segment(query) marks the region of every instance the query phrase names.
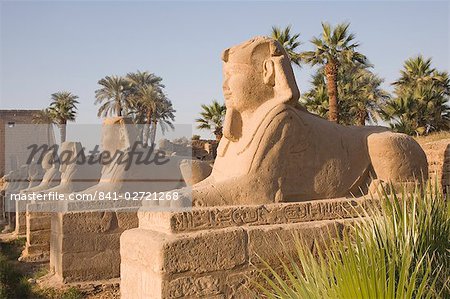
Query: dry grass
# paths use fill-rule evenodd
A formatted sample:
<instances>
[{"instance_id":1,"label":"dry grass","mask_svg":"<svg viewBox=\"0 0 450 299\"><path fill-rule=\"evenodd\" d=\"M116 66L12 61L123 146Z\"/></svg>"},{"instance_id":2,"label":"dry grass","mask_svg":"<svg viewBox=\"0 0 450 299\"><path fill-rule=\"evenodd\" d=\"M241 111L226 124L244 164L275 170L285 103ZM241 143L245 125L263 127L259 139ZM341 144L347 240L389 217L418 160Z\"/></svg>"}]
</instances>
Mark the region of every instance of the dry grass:
<instances>
[{"instance_id":1,"label":"dry grass","mask_svg":"<svg viewBox=\"0 0 450 299\"><path fill-rule=\"evenodd\" d=\"M442 131L434 133L424 136L415 137L416 141L422 144L433 142L446 139L450 139L450 131Z\"/></svg>"}]
</instances>

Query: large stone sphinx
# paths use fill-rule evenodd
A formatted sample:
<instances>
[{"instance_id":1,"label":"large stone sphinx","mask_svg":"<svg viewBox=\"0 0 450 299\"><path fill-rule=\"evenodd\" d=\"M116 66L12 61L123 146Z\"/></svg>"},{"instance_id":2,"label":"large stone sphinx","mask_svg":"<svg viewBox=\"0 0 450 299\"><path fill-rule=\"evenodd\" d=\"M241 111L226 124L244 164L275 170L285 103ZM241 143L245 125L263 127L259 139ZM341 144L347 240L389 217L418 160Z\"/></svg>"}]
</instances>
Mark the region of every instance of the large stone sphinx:
<instances>
[{"instance_id":1,"label":"large stone sphinx","mask_svg":"<svg viewBox=\"0 0 450 299\"><path fill-rule=\"evenodd\" d=\"M299 93L288 56L278 41L263 37L258 37L223 52L223 88L227 109L223 134L211 175L189 188L178 190L184 200L171 202L186 205L191 189L194 208L169 211L147 211L144 206L139 213L139 227L124 232L121 237L121 298L259 298L249 292L252 285L247 278L255 275L254 266L261 265L261 258L276 268L281 258L289 265L288 257L297 255L293 234L299 234L312 247L329 237L339 237L345 228L371 200L366 197L345 197L367 193L370 185L376 186L380 183L411 183L427 174L426 157L417 143L406 135L392 133L381 127L346 127L326 121L303 110L297 104ZM199 166L183 173L197 181L197 174L209 173Z\"/></svg>"},{"instance_id":2,"label":"large stone sphinx","mask_svg":"<svg viewBox=\"0 0 450 299\"><path fill-rule=\"evenodd\" d=\"M193 186L192 194L194 206L248 204L278 202L290 202L339 197L366 193L368 185L382 182L399 183L411 182L427 175L427 163L425 154L417 143L408 135L393 133L382 127L346 127L325 120L307 112L298 105L299 92L288 56L279 43L269 38L258 37L223 51L223 91L227 109L222 139L219 144L218 153L211 175L201 182Z\"/></svg>"}]
</instances>

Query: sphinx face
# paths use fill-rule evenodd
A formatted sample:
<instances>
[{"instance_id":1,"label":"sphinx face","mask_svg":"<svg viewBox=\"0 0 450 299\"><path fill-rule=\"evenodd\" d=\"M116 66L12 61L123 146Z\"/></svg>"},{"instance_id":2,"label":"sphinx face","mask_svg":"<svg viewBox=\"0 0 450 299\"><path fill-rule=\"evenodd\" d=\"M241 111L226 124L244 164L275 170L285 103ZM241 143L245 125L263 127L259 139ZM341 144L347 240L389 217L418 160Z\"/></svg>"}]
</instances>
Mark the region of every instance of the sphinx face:
<instances>
[{"instance_id":1,"label":"sphinx face","mask_svg":"<svg viewBox=\"0 0 450 299\"><path fill-rule=\"evenodd\" d=\"M116 150L120 148L119 143L120 145L120 139L121 134L120 125L110 124L108 125L103 125L102 130L102 149L105 151L110 152L112 156L113 155L115 154Z\"/></svg>"},{"instance_id":2,"label":"sphinx face","mask_svg":"<svg viewBox=\"0 0 450 299\"><path fill-rule=\"evenodd\" d=\"M223 64L223 92L227 108L230 109L234 109L240 112L256 109L260 105L268 99L271 93L268 90L268 86L263 81L262 71L259 71L256 67L245 64L228 62Z\"/></svg>"}]
</instances>

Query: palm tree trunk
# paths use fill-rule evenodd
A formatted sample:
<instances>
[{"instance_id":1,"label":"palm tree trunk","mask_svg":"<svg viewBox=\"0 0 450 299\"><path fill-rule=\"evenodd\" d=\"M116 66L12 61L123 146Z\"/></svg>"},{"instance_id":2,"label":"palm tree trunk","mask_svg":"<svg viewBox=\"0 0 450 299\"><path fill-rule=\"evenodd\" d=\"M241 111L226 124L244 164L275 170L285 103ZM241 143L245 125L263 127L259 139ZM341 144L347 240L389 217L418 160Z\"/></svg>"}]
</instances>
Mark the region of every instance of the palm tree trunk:
<instances>
[{"instance_id":1,"label":"palm tree trunk","mask_svg":"<svg viewBox=\"0 0 450 299\"><path fill-rule=\"evenodd\" d=\"M66 141L66 123L62 123L60 126L60 134L61 144Z\"/></svg>"},{"instance_id":2,"label":"palm tree trunk","mask_svg":"<svg viewBox=\"0 0 450 299\"><path fill-rule=\"evenodd\" d=\"M146 122L143 129L143 147L146 148L148 147L148 139L149 141L151 119L152 111L148 111L146 117Z\"/></svg>"},{"instance_id":3,"label":"palm tree trunk","mask_svg":"<svg viewBox=\"0 0 450 299\"><path fill-rule=\"evenodd\" d=\"M325 71L327 82L327 90L329 101L329 108L328 119L333 122L339 123L338 99L337 80L337 67L336 62L331 60L325 66Z\"/></svg>"},{"instance_id":4,"label":"palm tree trunk","mask_svg":"<svg viewBox=\"0 0 450 299\"><path fill-rule=\"evenodd\" d=\"M122 109L121 105L120 98L116 98L116 106L117 114L119 117L122 116Z\"/></svg>"},{"instance_id":5,"label":"palm tree trunk","mask_svg":"<svg viewBox=\"0 0 450 299\"><path fill-rule=\"evenodd\" d=\"M155 120L153 121L151 136L151 144L153 145L155 141L156 137L157 129L157 120Z\"/></svg>"},{"instance_id":6,"label":"palm tree trunk","mask_svg":"<svg viewBox=\"0 0 450 299\"><path fill-rule=\"evenodd\" d=\"M48 143L46 143L50 146L52 145L51 143L52 139L51 141L52 125L50 124L46 124L47 128L47 139Z\"/></svg>"},{"instance_id":7,"label":"palm tree trunk","mask_svg":"<svg viewBox=\"0 0 450 299\"><path fill-rule=\"evenodd\" d=\"M367 111L363 110L365 111L360 111L359 114L358 121L358 125L363 126L365 126L365 122L367 117Z\"/></svg>"},{"instance_id":8,"label":"palm tree trunk","mask_svg":"<svg viewBox=\"0 0 450 299\"><path fill-rule=\"evenodd\" d=\"M222 127L219 127L215 129L214 132L216 138L216 142L217 141L219 142L223 136L222 129Z\"/></svg>"}]
</instances>

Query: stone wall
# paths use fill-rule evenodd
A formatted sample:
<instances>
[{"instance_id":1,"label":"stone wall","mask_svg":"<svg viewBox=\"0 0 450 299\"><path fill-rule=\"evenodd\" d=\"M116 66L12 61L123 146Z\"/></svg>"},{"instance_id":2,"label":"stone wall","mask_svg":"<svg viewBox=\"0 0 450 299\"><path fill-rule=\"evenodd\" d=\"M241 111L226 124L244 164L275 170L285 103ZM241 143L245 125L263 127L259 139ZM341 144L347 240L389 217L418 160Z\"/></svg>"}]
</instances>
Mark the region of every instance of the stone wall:
<instances>
[{"instance_id":1,"label":"stone wall","mask_svg":"<svg viewBox=\"0 0 450 299\"><path fill-rule=\"evenodd\" d=\"M450 139L441 140L422 144L421 145L426 154L428 162L429 177L431 180L431 182L438 182L444 191L450 188Z\"/></svg>"},{"instance_id":2,"label":"stone wall","mask_svg":"<svg viewBox=\"0 0 450 299\"><path fill-rule=\"evenodd\" d=\"M54 134L52 127L48 129L41 124L37 130L30 130L30 127L26 128L19 125L28 124L32 124L33 115L40 110L0 110L0 177L16 166L24 165L23 156L27 154L27 146L33 143L40 144L49 143L54 144L55 141ZM10 141L14 139L14 144Z\"/></svg>"},{"instance_id":3,"label":"stone wall","mask_svg":"<svg viewBox=\"0 0 450 299\"><path fill-rule=\"evenodd\" d=\"M121 298L149 298L153 299L172 298L256 298L251 289L252 284L248 278L257 274L253 265L261 265L263 260L274 266L280 264L278 257L287 260L288 256L296 254L296 245L292 234L298 233L312 248L317 241L324 240L327 236L338 237L343 229L370 201L362 199L340 199L282 204L272 204L252 206L237 206L206 208L195 208L189 211L175 212L139 212L139 228L124 231L121 237Z\"/></svg>"},{"instance_id":4,"label":"stone wall","mask_svg":"<svg viewBox=\"0 0 450 299\"><path fill-rule=\"evenodd\" d=\"M55 275L56 279L62 282L73 282L101 280L119 277L120 271L120 261L119 242L120 236L125 230L137 227L138 223L137 215L136 211L133 212L128 209L125 211L94 211L64 212L52 213L51 218L50 257L50 269Z\"/></svg>"}]
</instances>

